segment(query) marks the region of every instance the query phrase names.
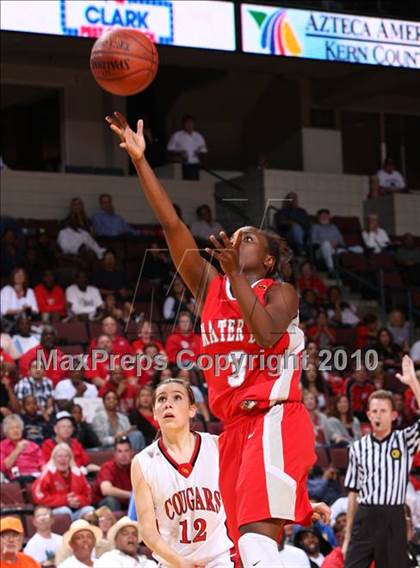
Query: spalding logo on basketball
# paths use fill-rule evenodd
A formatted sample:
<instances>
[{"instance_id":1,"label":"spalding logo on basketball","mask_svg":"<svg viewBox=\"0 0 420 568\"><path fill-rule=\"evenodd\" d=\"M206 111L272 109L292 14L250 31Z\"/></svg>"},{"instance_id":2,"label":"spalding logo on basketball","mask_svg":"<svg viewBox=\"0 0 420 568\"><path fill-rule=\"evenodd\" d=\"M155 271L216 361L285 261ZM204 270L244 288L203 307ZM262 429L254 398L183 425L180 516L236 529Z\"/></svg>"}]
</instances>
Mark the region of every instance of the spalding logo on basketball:
<instances>
[{"instance_id":1,"label":"spalding logo on basketball","mask_svg":"<svg viewBox=\"0 0 420 568\"><path fill-rule=\"evenodd\" d=\"M90 68L95 79L102 88L113 94L126 96L138 93L146 89L153 81L157 72L159 59L156 47L144 34L136 30L116 29L103 34L94 44L90 55Z\"/></svg>"}]
</instances>

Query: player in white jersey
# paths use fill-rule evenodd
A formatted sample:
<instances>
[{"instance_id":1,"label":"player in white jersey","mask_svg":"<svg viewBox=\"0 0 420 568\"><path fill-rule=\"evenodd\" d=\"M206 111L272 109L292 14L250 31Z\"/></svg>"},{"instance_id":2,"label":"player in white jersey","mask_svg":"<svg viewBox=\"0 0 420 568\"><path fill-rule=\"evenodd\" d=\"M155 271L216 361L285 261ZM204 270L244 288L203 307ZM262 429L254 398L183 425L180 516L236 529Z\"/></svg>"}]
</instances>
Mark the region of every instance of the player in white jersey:
<instances>
[{"instance_id":1,"label":"player in white jersey","mask_svg":"<svg viewBox=\"0 0 420 568\"><path fill-rule=\"evenodd\" d=\"M154 413L160 427L161 437L133 459L131 472L134 496L141 534L145 543L152 551L155 558L165 567L184 568L202 567L209 568L234 568L230 557L230 550L233 545L228 537L225 524L226 518L218 486L219 468L218 439L211 434L190 432L190 419L194 417L196 410L193 393L189 385L178 379L167 379L158 386L154 394Z\"/></svg>"}]
</instances>

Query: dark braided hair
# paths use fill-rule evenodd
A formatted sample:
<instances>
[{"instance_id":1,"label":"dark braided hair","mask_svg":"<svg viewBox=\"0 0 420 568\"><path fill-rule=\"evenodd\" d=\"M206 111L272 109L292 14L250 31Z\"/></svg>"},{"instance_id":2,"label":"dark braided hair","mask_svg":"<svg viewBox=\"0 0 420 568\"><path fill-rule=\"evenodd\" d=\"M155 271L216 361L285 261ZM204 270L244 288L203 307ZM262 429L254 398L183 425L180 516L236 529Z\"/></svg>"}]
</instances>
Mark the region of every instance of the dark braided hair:
<instances>
[{"instance_id":1,"label":"dark braided hair","mask_svg":"<svg viewBox=\"0 0 420 568\"><path fill-rule=\"evenodd\" d=\"M285 239L284 239L272 231L266 230L259 230L260 233L266 238L268 254L274 257L275 261L272 267L268 269L266 276L269 277L273 277L282 272L282 267L290 261L292 256L291 251Z\"/></svg>"}]
</instances>

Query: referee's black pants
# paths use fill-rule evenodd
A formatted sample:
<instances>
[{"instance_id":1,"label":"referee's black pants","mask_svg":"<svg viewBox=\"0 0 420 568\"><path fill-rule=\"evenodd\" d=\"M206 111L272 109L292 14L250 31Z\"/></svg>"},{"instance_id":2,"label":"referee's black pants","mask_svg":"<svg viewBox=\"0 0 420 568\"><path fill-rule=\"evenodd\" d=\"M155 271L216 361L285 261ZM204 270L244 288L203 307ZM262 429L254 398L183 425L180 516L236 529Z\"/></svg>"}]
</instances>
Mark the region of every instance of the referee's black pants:
<instances>
[{"instance_id":1,"label":"referee's black pants","mask_svg":"<svg viewBox=\"0 0 420 568\"><path fill-rule=\"evenodd\" d=\"M359 505L355 516L351 538L346 557L344 568L368 568L373 559L377 568L406 568L408 564L406 524L404 510L402 505L389 506L385 505L373 506Z\"/></svg>"}]
</instances>

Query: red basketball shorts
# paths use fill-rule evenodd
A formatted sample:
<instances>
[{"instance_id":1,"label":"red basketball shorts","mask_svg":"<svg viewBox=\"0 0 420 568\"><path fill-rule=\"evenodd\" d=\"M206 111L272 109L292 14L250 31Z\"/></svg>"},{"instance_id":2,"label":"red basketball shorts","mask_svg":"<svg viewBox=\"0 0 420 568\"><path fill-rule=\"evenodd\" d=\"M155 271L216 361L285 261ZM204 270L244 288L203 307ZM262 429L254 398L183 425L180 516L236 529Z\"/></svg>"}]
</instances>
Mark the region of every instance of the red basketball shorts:
<instances>
[{"instance_id":1,"label":"red basketball shorts","mask_svg":"<svg viewBox=\"0 0 420 568\"><path fill-rule=\"evenodd\" d=\"M239 527L245 524L271 518L276 518L298 523L304 522L312 510L308 497L306 484L308 472L316 460L313 425L305 408L301 402L288 402L275 406L267 412L247 416L226 428L219 438L220 470L219 484L226 513L229 535L236 545L240 535Z\"/></svg>"}]
</instances>

